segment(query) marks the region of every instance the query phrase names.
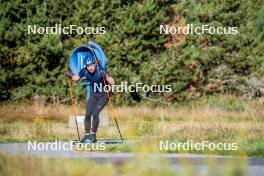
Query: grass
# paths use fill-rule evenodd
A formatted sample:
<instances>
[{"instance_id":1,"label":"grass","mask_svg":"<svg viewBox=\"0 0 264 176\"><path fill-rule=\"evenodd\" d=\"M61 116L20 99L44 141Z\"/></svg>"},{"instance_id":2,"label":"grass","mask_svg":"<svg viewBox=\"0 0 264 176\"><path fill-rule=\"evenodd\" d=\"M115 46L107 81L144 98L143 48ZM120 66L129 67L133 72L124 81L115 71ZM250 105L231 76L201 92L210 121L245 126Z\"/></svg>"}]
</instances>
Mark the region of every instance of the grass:
<instances>
[{"instance_id":1,"label":"grass","mask_svg":"<svg viewBox=\"0 0 264 176\"><path fill-rule=\"evenodd\" d=\"M229 95L220 97L214 96L204 97L195 101L173 107L164 107L154 108L142 106L134 107L117 107L112 110L107 108L101 113L108 113L111 118L115 117L118 119L121 130L126 140L132 140L136 142L125 145L108 145L106 151L125 152L132 152L137 150L138 143L140 147L143 141L147 139L153 141L153 145L158 145L159 140L168 140L171 142L182 142L190 140L195 142L208 141L216 143L230 143L237 142L239 145L239 150L233 153L228 151L214 151L220 154L245 154L248 156L264 156L264 146L263 142L264 134L264 109L262 104L255 100L245 100ZM34 102L33 104L25 105L15 105L5 104L0 106L0 142L25 142L29 140L46 141L53 141L57 139L63 140L76 139L76 129L67 129L67 117L70 113L69 107L62 105L52 106L54 105L45 105ZM112 118L109 126L100 126L98 134L98 139L119 139L118 133ZM78 114L82 114L85 112L84 105L78 105L76 109ZM187 152L201 153L201 151L189 151ZM181 151L166 151L169 152L183 152Z\"/></svg>"},{"instance_id":2,"label":"grass","mask_svg":"<svg viewBox=\"0 0 264 176\"><path fill-rule=\"evenodd\" d=\"M248 175L247 159L246 158L233 161L229 160L222 162L219 166L216 159L211 159L203 160L202 163L206 167L208 167L208 172L200 174L197 173L197 166L190 162L185 158L180 159L180 162L177 168L172 168L168 161L158 157L154 157L148 154L150 148L147 143L146 146L141 148L135 153L135 157L128 162L117 160L112 163L101 163L99 164L86 159L51 159L43 158L21 157L15 157L0 153L0 175L11 175L9 176L18 175L43 175L41 176L50 175L74 175L78 176L87 175L107 175L111 176L124 175L131 176L129 175L148 176L171 175L175 176L180 175L201 175L208 176L212 175L227 176Z\"/></svg>"}]
</instances>

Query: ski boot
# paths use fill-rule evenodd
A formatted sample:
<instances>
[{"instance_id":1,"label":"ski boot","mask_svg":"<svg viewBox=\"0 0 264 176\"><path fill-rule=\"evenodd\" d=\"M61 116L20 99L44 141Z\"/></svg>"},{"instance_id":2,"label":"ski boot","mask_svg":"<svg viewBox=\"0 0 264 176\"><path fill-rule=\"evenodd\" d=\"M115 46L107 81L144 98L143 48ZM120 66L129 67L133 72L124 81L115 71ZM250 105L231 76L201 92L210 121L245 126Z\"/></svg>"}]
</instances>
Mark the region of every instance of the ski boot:
<instances>
[{"instance_id":1,"label":"ski boot","mask_svg":"<svg viewBox=\"0 0 264 176\"><path fill-rule=\"evenodd\" d=\"M90 138L90 134L85 134L85 136L78 142L83 143L85 143L88 138Z\"/></svg>"},{"instance_id":2,"label":"ski boot","mask_svg":"<svg viewBox=\"0 0 264 176\"><path fill-rule=\"evenodd\" d=\"M97 141L96 138L96 134L90 134L88 138L85 139L85 143L87 143L91 144L96 142Z\"/></svg>"}]
</instances>

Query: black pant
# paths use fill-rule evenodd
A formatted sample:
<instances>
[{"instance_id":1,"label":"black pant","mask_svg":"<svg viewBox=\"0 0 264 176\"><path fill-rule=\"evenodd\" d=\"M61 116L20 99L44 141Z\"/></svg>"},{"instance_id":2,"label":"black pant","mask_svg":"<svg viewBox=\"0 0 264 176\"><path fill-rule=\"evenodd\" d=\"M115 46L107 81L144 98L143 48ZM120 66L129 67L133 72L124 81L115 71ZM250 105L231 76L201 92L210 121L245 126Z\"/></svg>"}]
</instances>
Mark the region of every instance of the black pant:
<instances>
[{"instance_id":1,"label":"black pant","mask_svg":"<svg viewBox=\"0 0 264 176\"><path fill-rule=\"evenodd\" d=\"M107 93L103 92L92 92L92 94L88 99L86 106L86 111L84 123L85 127L85 131L86 133L90 133L90 130L92 131L91 132L96 133L99 125L99 114L100 112L108 102L108 98ZM93 119L91 123L91 121L91 116L93 116ZM91 129L91 125L92 123L92 129Z\"/></svg>"}]
</instances>

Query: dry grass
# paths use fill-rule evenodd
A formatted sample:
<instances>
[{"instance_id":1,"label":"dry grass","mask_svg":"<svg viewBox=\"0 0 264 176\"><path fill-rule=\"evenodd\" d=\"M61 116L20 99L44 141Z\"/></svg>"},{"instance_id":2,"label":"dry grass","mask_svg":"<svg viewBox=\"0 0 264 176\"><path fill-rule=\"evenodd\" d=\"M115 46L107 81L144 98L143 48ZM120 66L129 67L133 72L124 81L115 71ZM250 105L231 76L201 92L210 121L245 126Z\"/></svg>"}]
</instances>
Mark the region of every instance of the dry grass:
<instances>
[{"instance_id":1,"label":"dry grass","mask_svg":"<svg viewBox=\"0 0 264 176\"><path fill-rule=\"evenodd\" d=\"M120 107L117 107L113 109L107 108L102 113L107 113L121 120L126 120L131 121L136 120L145 120L149 121L162 119L166 121L193 121L208 122L217 120L218 121L255 121L256 123L260 122L264 120L264 110L258 110L249 107L242 111L227 111L220 108L211 107L207 106L203 106L192 108L184 106L175 108L171 107L167 108L162 108L138 107L131 107L124 106ZM69 106L65 105L59 105L55 106L49 105L44 106L28 105L2 105L0 108L0 119L7 120L18 120L16 119L32 120L37 117L41 117L45 119L56 120L60 120L65 121L68 117L72 113ZM77 114L85 114L85 105L79 105L75 107Z\"/></svg>"},{"instance_id":2,"label":"dry grass","mask_svg":"<svg viewBox=\"0 0 264 176\"><path fill-rule=\"evenodd\" d=\"M172 107L168 108L155 108L155 109L147 107L116 107L113 113L118 119L129 120L139 119L150 120L159 120L163 119L169 121L202 121L200 122L208 121L208 122L217 120L218 121L252 121L259 122L264 120L264 107L261 111L250 107L252 105L246 105L248 106L245 110L241 111L230 111L224 110L220 108L214 107L210 107L207 105L196 107L187 107L185 106L173 108Z\"/></svg>"},{"instance_id":3,"label":"dry grass","mask_svg":"<svg viewBox=\"0 0 264 176\"><path fill-rule=\"evenodd\" d=\"M264 121L264 105L255 100L249 101L228 95L220 97L206 98L184 105L173 107L164 107L154 108L143 106L137 106L133 107L123 106L110 109L108 105L103 111L103 113L108 113L111 117L115 117L121 120L145 120L150 121L154 120L177 121L198 121L202 122L229 121L253 121L257 123ZM67 120L67 117L75 111L78 114L85 114L85 104L76 104L73 110L70 105L58 104L46 104L41 101L39 102L33 101L35 102L24 104L0 104L0 119L9 120L21 119L30 120L34 119L36 117L41 117L45 119Z\"/></svg>"},{"instance_id":4,"label":"dry grass","mask_svg":"<svg viewBox=\"0 0 264 176\"><path fill-rule=\"evenodd\" d=\"M0 175L39 175L43 176L48 175L62 175L66 176L71 175L97 175L104 176L102 175L117 176L121 175L132 176L136 175L139 176L155 176L166 175L171 176L190 175L188 176L199 175L209 176L213 175L226 176L248 175L247 159L225 161L218 165L220 163L215 159L203 160L204 167L208 168L208 171L199 171L197 166L186 158L182 158L179 163L177 169L173 169L167 160L157 157L149 156L144 148L144 151L139 152L136 156L127 162L119 160L113 163L100 164L84 159L51 159L43 158L21 157L15 157L0 153Z\"/></svg>"},{"instance_id":5,"label":"dry grass","mask_svg":"<svg viewBox=\"0 0 264 176\"><path fill-rule=\"evenodd\" d=\"M14 104L16 105L10 104L2 104L0 107L0 119L7 120L15 120L19 119L28 120L32 120L37 117L40 117L45 119L66 121L71 112L70 106L64 105L46 105L36 104L32 103L34 104ZM76 109L77 114L83 114L84 110L83 106L79 105L75 107L75 111Z\"/></svg>"},{"instance_id":6,"label":"dry grass","mask_svg":"<svg viewBox=\"0 0 264 176\"><path fill-rule=\"evenodd\" d=\"M150 136L154 140L160 140L183 141L190 140L197 141L208 140L214 142L242 142L246 145L255 143L259 146L253 150L257 151L264 148L263 140L264 134L264 110L263 105L255 101L242 101L238 98L228 97L215 100L215 99L204 102L204 100L195 102L190 104L173 107L152 108L143 106L133 107L117 107L113 109L105 108L102 113L108 113L112 118L117 117L121 130L125 139L140 139L146 136ZM0 107L0 134L2 141L25 141L29 139L46 140L51 140L55 138L60 139L76 139L76 129L68 129L66 122L67 118L71 113L69 106L63 105L54 106L50 105L45 106L37 104L29 105L4 105ZM115 123L112 119L109 126L100 126L98 133L98 138L104 139L119 138ZM76 105L77 114L84 114L85 110L85 105ZM63 120L54 122L46 121L42 119L50 119ZM16 121L22 119L30 120L30 122L24 121ZM83 130L81 130L81 135L83 134ZM263 151L260 155L264 155ZM43 129L38 131L37 129Z\"/></svg>"}]
</instances>

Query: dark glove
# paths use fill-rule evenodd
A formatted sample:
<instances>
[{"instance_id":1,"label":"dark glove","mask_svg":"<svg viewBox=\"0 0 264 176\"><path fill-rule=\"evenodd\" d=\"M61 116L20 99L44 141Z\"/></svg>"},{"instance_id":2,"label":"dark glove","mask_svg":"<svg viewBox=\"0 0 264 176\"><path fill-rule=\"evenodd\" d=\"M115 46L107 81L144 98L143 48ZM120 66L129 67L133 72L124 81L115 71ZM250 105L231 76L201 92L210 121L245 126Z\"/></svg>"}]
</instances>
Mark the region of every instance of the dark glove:
<instances>
[{"instance_id":1,"label":"dark glove","mask_svg":"<svg viewBox=\"0 0 264 176\"><path fill-rule=\"evenodd\" d=\"M102 78L104 78L108 77L109 74L106 72L102 70L100 70L100 71Z\"/></svg>"},{"instance_id":2,"label":"dark glove","mask_svg":"<svg viewBox=\"0 0 264 176\"><path fill-rule=\"evenodd\" d=\"M67 77L71 79L73 75L71 71L69 70L67 70L65 74L66 76Z\"/></svg>"}]
</instances>

